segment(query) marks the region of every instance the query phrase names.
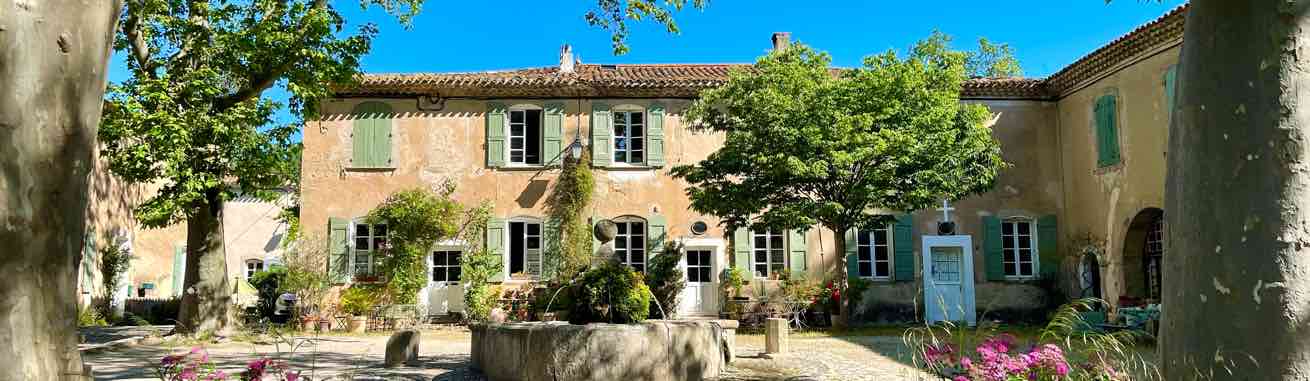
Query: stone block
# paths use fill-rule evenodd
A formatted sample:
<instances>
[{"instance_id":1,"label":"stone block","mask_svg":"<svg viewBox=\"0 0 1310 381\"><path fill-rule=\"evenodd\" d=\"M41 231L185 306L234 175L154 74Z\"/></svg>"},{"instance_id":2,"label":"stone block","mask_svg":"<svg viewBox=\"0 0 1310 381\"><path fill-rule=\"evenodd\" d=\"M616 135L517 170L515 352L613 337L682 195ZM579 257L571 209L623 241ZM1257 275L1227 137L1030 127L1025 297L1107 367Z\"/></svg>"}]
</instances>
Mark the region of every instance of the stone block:
<instances>
[{"instance_id":1,"label":"stone block","mask_svg":"<svg viewBox=\"0 0 1310 381\"><path fill-rule=\"evenodd\" d=\"M412 366L418 365L418 360L420 333L415 330L405 330L394 333L388 340L386 346L384 365L386 367L395 367L405 364Z\"/></svg>"},{"instance_id":2,"label":"stone block","mask_svg":"<svg viewBox=\"0 0 1310 381\"><path fill-rule=\"evenodd\" d=\"M787 319L775 318L766 319L766 348L765 353L773 354L788 353L789 342L789 325Z\"/></svg>"},{"instance_id":3,"label":"stone block","mask_svg":"<svg viewBox=\"0 0 1310 381\"><path fill-rule=\"evenodd\" d=\"M723 329L710 321L648 321L640 324L601 324L573 325L562 322L545 322L498 324L477 324L471 327L473 338L471 355L474 368L480 370L487 379L493 381L536 381L569 380L579 381L624 380L665 381L715 379L723 369Z\"/></svg>"}]
</instances>

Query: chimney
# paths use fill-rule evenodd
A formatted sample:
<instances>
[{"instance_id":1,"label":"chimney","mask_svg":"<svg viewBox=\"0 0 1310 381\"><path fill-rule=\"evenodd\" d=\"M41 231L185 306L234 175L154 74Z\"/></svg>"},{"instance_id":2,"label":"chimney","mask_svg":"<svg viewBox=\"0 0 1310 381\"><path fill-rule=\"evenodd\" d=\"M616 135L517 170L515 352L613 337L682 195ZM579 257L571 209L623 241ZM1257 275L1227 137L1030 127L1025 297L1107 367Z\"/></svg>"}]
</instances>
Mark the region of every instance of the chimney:
<instances>
[{"instance_id":1,"label":"chimney","mask_svg":"<svg viewBox=\"0 0 1310 381\"><path fill-rule=\"evenodd\" d=\"M560 54L559 69L560 73L573 73L575 70L575 60L574 60L570 45L564 44L561 48Z\"/></svg>"},{"instance_id":2,"label":"chimney","mask_svg":"<svg viewBox=\"0 0 1310 381\"><path fill-rule=\"evenodd\" d=\"M772 34L773 51L781 51L788 47L790 40L790 32L776 32Z\"/></svg>"}]
</instances>

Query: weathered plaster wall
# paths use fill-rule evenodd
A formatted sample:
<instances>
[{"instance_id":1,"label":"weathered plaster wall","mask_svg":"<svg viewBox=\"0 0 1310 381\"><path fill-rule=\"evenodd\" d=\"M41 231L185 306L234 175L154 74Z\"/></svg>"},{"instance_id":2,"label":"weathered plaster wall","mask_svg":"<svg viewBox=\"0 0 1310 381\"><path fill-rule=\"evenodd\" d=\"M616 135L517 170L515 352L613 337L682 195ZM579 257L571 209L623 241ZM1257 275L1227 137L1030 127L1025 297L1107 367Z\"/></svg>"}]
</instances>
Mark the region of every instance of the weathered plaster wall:
<instances>
[{"instance_id":1,"label":"weathered plaster wall","mask_svg":"<svg viewBox=\"0 0 1310 381\"><path fill-rule=\"evenodd\" d=\"M1140 250L1140 242L1125 243L1133 217L1147 208L1161 208L1164 200L1165 160L1168 137L1168 118L1163 77L1170 66L1178 62L1179 49L1174 47L1120 69L1059 100L1060 149L1063 167L1065 208L1060 219L1065 226L1071 226L1078 230L1066 231L1066 240L1062 245L1072 256L1079 250L1070 239L1089 235L1106 241L1105 254L1101 260L1103 295L1112 305L1126 289L1124 269L1135 270L1141 267L1141 263L1124 263L1125 245L1131 250ZM1094 117L1095 98L1116 91L1119 95L1117 116L1121 163L1112 167L1098 169ZM1068 285L1071 293L1075 290L1076 282ZM1135 235L1134 241L1143 239Z\"/></svg>"},{"instance_id":2,"label":"weathered plaster wall","mask_svg":"<svg viewBox=\"0 0 1310 381\"><path fill-rule=\"evenodd\" d=\"M282 251L282 240L287 226L278 219L283 209L290 201L289 196L283 196L274 201L265 201L250 197L239 197L224 204L224 228L228 267L228 276L233 279L234 290L241 296L237 299L243 303L254 302L256 290L249 285L246 273L246 261L251 260L263 261L265 269L280 258Z\"/></svg>"}]
</instances>

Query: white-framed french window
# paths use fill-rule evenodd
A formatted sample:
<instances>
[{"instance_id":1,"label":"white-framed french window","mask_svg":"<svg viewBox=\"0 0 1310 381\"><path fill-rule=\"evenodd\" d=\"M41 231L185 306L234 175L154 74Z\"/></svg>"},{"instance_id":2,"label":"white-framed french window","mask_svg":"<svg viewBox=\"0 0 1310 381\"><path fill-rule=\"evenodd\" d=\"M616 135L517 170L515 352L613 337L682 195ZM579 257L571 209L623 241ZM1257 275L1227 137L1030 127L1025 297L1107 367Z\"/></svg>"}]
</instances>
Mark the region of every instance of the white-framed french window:
<instances>
[{"instance_id":1,"label":"white-framed french window","mask_svg":"<svg viewBox=\"0 0 1310 381\"><path fill-rule=\"evenodd\" d=\"M246 280L248 281L252 279L255 274L259 272L264 270L264 261L257 259L249 259L245 261L246 268L245 270Z\"/></svg>"},{"instance_id":2,"label":"white-framed french window","mask_svg":"<svg viewBox=\"0 0 1310 381\"><path fill-rule=\"evenodd\" d=\"M508 274L515 276L539 277L541 273L542 259L543 230L542 219L527 217L519 217L509 220L507 229L508 237L508 259L506 263Z\"/></svg>"},{"instance_id":3,"label":"white-framed french window","mask_svg":"<svg viewBox=\"0 0 1310 381\"><path fill-rule=\"evenodd\" d=\"M542 142L544 118L544 113L541 106L529 104L512 105L508 110L508 118L506 118L506 137L508 141L507 160L508 165L529 166L543 164Z\"/></svg>"},{"instance_id":4,"label":"white-framed french window","mask_svg":"<svg viewBox=\"0 0 1310 381\"><path fill-rule=\"evenodd\" d=\"M862 278L884 280L891 279L892 271L892 228L889 223L872 229L862 229L858 230L857 251L857 260L858 276Z\"/></svg>"},{"instance_id":5,"label":"white-framed french window","mask_svg":"<svg viewBox=\"0 0 1310 381\"><path fill-rule=\"evenodd\" d=\"M637 106L622 105L614 108L613 113L613 127L614 155L612 163L632 165L645 165L646 153L646 120L645 109Z\"/></svg>"},{"instance_id":6,"label":"white-framed french window","mask_svg":"<svg viewBox=\"0 0 1310 381\"><path fill-rule=\"evenodd\" d=\"M767 278L774 274L786 269L787 251L786 244L783 232L771 229L754 229L752 233L752 266L756 277Z\"/></svg>"},{"instance_id":7,"label":"white-framed french window","mask_svg":"<svg viewBox=\"0 0 1310 381\"><path fill-rule=\"evenodd\" d=\"M1028 279L1035 278L1039 271L1038 253L1036 251L1038 237L1036 233L1036 227L1033 219L1025 217L1012 217L1002 220L1002 237L1003 267L1005 277L1013 279Z\"/></svg>"},{"instance_id":8,"label":"white-framed french window","mask_svg":"<svg viewBox=\"0 0 1310 381\"><path fill-rule=\"evenodd\" d=\"M647 232L645 220L638 217L626 216L614 219L618 232L614 241L615 255L622 263L631 266L636 272L642 272L646 269L647 249L647 243L646 238Z\"/></svg>"},{"instance_id":9,"label":"white-framed french window","mask_svg":"<svg viewBox=\"0 0 1310 381\"><path fill-rule=\"evenodd\" d=\"M431 251L431 265L430 276L432 282L454 284L462 281L462 250L455 248L448 248L444 247Z\"/></svg>"},{"instance_id":10,"label":"white-framed french window","mask_svg":"<svg viewBox=\"0 0 1310 381\"><path fill-rule=\"evenodd\" d=\"M376 275L380 252L386 246L388 231L386 224L370 224L358 218L353 224L352 235L353 240L351 260L352 264L352 272L355 277L372 277Z\"/></svg>"}]
</instances>

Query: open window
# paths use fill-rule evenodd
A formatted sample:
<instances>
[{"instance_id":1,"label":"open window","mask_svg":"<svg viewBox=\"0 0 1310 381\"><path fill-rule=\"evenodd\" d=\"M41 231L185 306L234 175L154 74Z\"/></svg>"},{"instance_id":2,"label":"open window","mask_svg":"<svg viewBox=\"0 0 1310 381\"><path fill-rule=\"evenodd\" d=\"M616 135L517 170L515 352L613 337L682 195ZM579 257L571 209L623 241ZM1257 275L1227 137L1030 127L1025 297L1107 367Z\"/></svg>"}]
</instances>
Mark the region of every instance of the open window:
<instances>
[{"instance_id":1,"label":"open window","mask_svg":"<svg viewBox=\"0 0 1310 381\"><path fill-rule=\"evenodd\" d=\"M509 235L508 266L509 273L513 276L521 276L536 277L541 275L541 259L543 227L540 220L523 218L512 219L508 224Z\"/></svg>"},{"instance_id":2,"label":"open window","mask_svg":"<svg viewBox=\"0 0 1310 381\"><path fill-rule=\"evenodd\" d=\"M508 164L513 165L543 165L542 144L543 109L530 105L510 107L507 126L508 150Z\"/></svg>"},{"instance_id":3,"label":"open window","mask_svg":"<svg viewBox=\"0 0 1310 381\"><path fill-rule=\"evenodd\" d=\"M371 224L361 221L355 221L353 233L354 237L352 252L352 270L354 277L358 280L365 280L376 279L376 272L380 261L379 257L386 244L388 231L386 224Z\"/></svg>"},{"instance_id":4,"label":"open window","mask_svg":"<svg viewBox=\"0 0 1310 381\"><path fill-rule=\"evenodd\" d=\"M634 165L645 165L645 147L646 123L644 110L638 108L620 107L613 112L614 154L613 162Z\"/></svg>"}]
</instances>

